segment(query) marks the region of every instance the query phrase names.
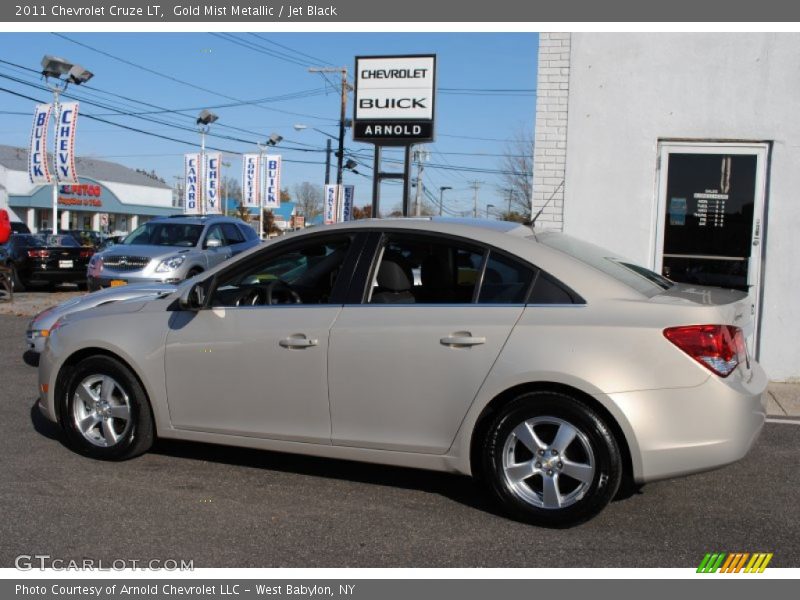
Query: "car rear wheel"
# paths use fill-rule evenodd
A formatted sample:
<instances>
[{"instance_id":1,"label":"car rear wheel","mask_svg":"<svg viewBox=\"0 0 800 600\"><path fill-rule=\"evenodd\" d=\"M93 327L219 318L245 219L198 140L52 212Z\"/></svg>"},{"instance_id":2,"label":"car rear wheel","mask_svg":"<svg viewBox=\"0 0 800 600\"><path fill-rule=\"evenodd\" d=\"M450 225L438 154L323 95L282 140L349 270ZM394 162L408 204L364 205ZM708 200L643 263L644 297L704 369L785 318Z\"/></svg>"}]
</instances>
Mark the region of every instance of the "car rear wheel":
<instances>
[{"instance_id":1,"label":"car rear wheel","mask_svg":"<svg viewBox=\"0 0 800 600\"><path fill-rule=\"evenodd\" d=\"M492 420L483 446L482 459L483 480L512 517L532 524L549 527L568 527L587 520L599 513L614 497L622 479L622 462L619 447L610 429L598 413L586 404L568 395L554 392L535 392L522 395L504 407Z\"/></svg>"},{"instance_id":2,"label":"car rear wheel","mask_svg":"<svg viewBox=\"0 0 800 600\"><path fill-rule=\"evenodd\" d=\"M81 361L74 371L68 385L62 413L62 422L71 445L76 451L99 459L112 460L124 460L146 452L153 444L154 430L152 414L148 399L140 383L130 370L120 362L107 356L92 356Z\"/></svg>"}]
</instances>

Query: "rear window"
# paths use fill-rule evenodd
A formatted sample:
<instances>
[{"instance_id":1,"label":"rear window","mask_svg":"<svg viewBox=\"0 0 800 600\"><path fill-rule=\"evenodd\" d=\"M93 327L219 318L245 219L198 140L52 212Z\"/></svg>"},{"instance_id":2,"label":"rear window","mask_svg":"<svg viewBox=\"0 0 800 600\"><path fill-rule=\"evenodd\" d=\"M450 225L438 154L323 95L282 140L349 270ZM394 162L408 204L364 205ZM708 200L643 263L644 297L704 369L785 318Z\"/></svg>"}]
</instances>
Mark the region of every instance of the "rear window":
<instances>
[{"instance_id":1,"label":"rear window","mask_svg":"<svg viewBox=\"0 0 800 600\"><path fill-rule=\"evenodd\" d=\"M560 251L588 265L597 269L623 284L647 296L652 296L672 287L673 283L662 276L648 269L617 256L612 252L601 247L577 239L567 235L555 233L545 233L530 237L541 243L552 248Z\"/></svg>"}]
</instances>

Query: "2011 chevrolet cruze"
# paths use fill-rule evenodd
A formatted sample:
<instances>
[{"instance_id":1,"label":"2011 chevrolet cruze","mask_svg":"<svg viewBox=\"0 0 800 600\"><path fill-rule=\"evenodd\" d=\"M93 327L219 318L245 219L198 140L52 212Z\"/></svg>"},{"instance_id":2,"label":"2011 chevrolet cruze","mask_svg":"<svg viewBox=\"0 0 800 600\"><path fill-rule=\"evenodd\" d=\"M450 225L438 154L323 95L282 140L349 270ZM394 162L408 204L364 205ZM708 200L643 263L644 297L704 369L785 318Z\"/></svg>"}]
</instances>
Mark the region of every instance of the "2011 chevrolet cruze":
<instances>
[{"instance_id":1,"label":"2011 chevrolet cruze","mask_svg":"<svg viewBox=\"0 0 800 600\"><path fill-rule=\"evenodd\" d=\"M254 249L179 286L175 293L154 299L120 302L68 315L53 325L39 366L40 406L45 415L63 428L74 449L100 459L126 459L146 451L157 436L471 474L484 482L512 516L536 524L561 527L591 518L611 500L623 481L640 483L717 467L741 459L756 439L766 415L761 399L768 379L748 353L745 339L750 327L750 300L739 292L676 284L603 250L557 233L540 233L509 223L433 219L369 221L336 225L287 236Z\"/></svg>"}]
</instances>

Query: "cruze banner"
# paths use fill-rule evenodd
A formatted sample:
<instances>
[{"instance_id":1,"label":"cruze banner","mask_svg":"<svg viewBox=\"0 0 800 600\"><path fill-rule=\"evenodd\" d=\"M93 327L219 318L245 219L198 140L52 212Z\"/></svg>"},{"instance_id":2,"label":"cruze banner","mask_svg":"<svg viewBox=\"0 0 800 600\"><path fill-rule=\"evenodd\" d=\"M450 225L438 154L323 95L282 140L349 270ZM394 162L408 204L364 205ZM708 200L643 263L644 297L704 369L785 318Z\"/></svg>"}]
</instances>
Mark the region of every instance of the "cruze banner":
<instances>
[{"instance_id":1,"label":"cruze banner","mask_svg":"<svg viewBox=\"0 0 800 600\"><path fill-rule=\"evenodd\" d=\"M56 124L56 155L55 159L56 173L56 179L60 182L78 184L78 178L75 167L75 138L79 109L79 103L75 102L60 103Z\"/></svg>"},{"instance_id":2,"label":"cruze banner","mask_svg":"<svg viewBox=\"0 0 800 600\"><path fill-rule=\"evenodd\" d=\"M206 153L205 186L206 208L205 212L208 214L221 214L222 210L222 199L220 193L220 176L221 162L222 158L220 153Z\"/></svg>"},{"instance_id":3,"label":"cruze banner","mask_svg":"<svg viewBox=\"0 0 800 600\"><path fill-rule=\"evenodd\" d=\"M276 209L280 207L281 161L281 155L267 155L265 167L265 187L264 208Z\"/></svg>"},{"instance_id":4,"label":"cruze banner","mask_svg":"<svg viewBox=\"0 0 800 600\"><path fill-rule=\"evenodd\" d=\"M259 175L260 169L260 154L243 154L242 200L245 207L258 207L260 204L260 189L259 185L260 181Z\"/></svg>"},{"instance_id":5,"label":"cruze banner","mask_svg":"<svg viewBox=\"0 0 800 600\"><path fill-rule=\"evenodd\" d=\"M50 104L37 104L35 109L28 160L28 171L30 180L34 185L43 184L48 184L52 182L48 167L47 154L47 137L49 120L52 107Z\"/></svg>"},{"instance_id":6,"label":"cruze banner","mask_svg":"<svg viewBox=\"0 0 800 600\"><path fill-rule=\"evenodd\" d=\"M184 212L187 214L200 214L200 153L185 154L185 180L184 203Z\"/></svg>"}]
</instances>

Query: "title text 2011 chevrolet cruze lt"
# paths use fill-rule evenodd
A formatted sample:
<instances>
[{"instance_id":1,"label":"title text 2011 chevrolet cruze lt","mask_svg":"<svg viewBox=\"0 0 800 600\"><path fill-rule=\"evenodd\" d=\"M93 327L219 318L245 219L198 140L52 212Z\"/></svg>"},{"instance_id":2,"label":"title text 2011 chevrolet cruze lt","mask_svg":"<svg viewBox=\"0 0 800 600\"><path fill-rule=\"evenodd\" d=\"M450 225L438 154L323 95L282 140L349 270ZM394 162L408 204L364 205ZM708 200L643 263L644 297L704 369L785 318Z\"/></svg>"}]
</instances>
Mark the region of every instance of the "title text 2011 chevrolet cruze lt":
<instances>
[{"instance_id":1,"label":"title text 2011 chevrolet cruze lt","mask_svg":"<svg viewBox=\"0 0 800 600\"><path fill-rule=\"evenodd\" d=\"M535 233L525 226L495 222L402 219L341 224L287 236L249 251L154 299L119 302L66 316L52 327L39 367L40 407L47 417L61 426L75 450L103 459L125 459L147 451L156 436L471 474L483 482L512 516L538 525L567 526L593 517L612 499L623 481L640 483L713 468L742 459L756 439L766 416L762 402L767 376L748 354L745 338L750 328L750 300L739 292L676 284L601 249L557 233Z\"/></svg>"}]
</instances>

